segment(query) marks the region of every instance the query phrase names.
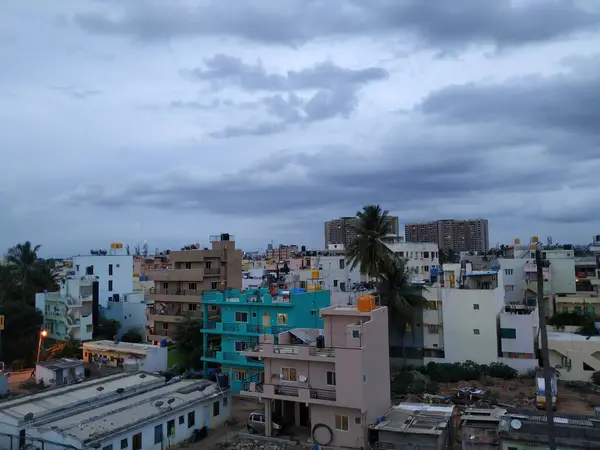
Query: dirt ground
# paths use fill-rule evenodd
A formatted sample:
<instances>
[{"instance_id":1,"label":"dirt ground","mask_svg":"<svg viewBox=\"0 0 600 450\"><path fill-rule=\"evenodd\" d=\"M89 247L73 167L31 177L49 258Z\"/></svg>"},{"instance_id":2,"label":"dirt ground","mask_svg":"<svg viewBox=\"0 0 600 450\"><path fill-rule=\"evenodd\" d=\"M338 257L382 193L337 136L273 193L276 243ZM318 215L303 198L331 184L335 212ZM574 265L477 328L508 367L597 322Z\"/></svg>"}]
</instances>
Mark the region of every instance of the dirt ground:
<instances>
[{"instance_id":1,"label":"dirt ground","mask_svg":"<svg viewBox=\"0 0 600 450\"><path fill-rule=\"evenodd\" d=\"M440 388L441 392L450 392L454 389L466 386L472 386L481 389L486 389L491 391L497 393L499 403L513 406L518 408L535 410L535 380L530 378L525 379L511 380L493 379L493 384L488 383L484 384L475 382L440 383ZM600 395L591 390L580 387L575 388L559 382L558 395L557 413L580 415L594 415L593 406L600 405Z\"/></svg>"}]
</instances>

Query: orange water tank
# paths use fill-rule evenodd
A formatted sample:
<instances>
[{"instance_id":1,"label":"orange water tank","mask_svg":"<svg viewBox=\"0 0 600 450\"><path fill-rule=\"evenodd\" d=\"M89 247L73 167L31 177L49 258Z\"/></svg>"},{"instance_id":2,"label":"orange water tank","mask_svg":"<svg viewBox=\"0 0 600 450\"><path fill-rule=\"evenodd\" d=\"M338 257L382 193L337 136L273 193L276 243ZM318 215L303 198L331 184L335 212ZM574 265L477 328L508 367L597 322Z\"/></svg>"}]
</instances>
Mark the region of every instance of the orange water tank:
<instances>
[{"instance_id":1,"label":"orange water tank","mask_svg":"<svg viewBox=\"0 0 600 450\"><path fill-rule=\"evenodd\" d=\"M376 307L376 300L375 296L371 295L363 295L358 298L357 305L357 307L360 312L368 312L374 310Z\"/></svg>"}]
</instances>

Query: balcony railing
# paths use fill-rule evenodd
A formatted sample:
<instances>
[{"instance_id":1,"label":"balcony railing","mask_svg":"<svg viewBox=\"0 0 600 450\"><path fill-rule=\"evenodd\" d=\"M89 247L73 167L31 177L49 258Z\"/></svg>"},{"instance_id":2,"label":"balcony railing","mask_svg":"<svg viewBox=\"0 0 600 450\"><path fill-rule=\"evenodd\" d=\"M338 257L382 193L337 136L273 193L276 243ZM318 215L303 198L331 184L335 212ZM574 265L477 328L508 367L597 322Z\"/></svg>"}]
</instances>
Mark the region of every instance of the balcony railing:
<instances>
[{"instance_id":1,"label":"balcony railing","mask_svg":"<svg viewBox=\"0 0 600 450\"><path fill-rule=\"evenodd\" d=\"M169 330L161 329L155 329L151 331L150 334L162 336L170 337Z\"/></svg>"},{"instance_id":2,"label":"balcony railing","mask_svg":"<svg viewBox=\"0 0 600 450\"><path fill-rule=\"evenodd\" d=\"M207 276L213 276L220 275L220 268L205 268L204 271L204 275Z\"/></svg>"},{"instance_id":3,"label":"balcony railing","mask_svg":"<svg viewBox=\"0 0 600 450\"><path fill-rule=\"evenodd\" d=\"M262 392L262 387L264 380L264 373L259 373L250 376L245 379L242 383L241 391L250 391L250 387L252 383L255 383L255 392Z\"/></svg>"},{"instance_id":4,"label":"balcony railing","mask_svg":"<svg viewBox=\"0 0 600 450\"><path fill-rule=\"evenodd\" d=\"M287 396L294 397L298 397L299 395L299 387L295 386L281 385L275 385L274 389L274 393L277 395Z\"/></svg>"},{"instance_id":5,"label":"balcony railing","mask_svg":"<svg viewBox=\"0 0 600 450\"><path fill-rule=\"evenodd\" d=\"M217 325L217 322L215 321L207 321L203 326L204 329L216 329Z\"/></svg>"},{"instance_id":6,"label":"balcony railing","mask_svg":"<svg viewBox=\"0 0 600 450\"><path fill-rule=\"evenodd\" d=\"M167 316L178 316L183 317L187 316L192 317L202 317L202 311L200 310L173 309L168 309L150 308L150 315Z\"/></svg>"},{"instance_id":7,"label":"balcony railing","mask_svg":"<svg viewBox=\"0 0 600 450\"><path fill-rule=\"evenodd\" d=\"M332 401L336 401L336 392L333 390L311 389L310 390L310 397L313 399L325 400Z\"/></svg>"},{"instance_id":8,"label":"balcony railing","mask_svg":"<svg viewBox=\"0 0 600 450\"><path fill-rule=\"evenodd\" d=\"M172 289L158 289L152 288L147 291L147 294L152 295L171 295L192 296L202 296L203 291L199 290Z\"/></svg>"},{"instance_id":9,"label":"balcony railing","mask_svg":"<svg viewBox=\"0 0 600 450\"><path fill-rule=\"evenodd\" d=\"M242 359L244 359L239 353L235 352L223 352L222 355L223 360L228 361L236 361Z\"/></svg>"},{"instance_id":10,"label":"balcony railing","mask_svg":"<svg viewBox=\"0 0 600 450\"><path fill-rule=\"evenodd\" d=\"M311 356L315 356L334 357L335 355L335 348L324 348L312 347L313 346L309 347L309 355Z\"/></svg>"},{"instance_id":11,"label":"balcony railing","mask_svg":"<svg viewBox=\"0 0 600 450\"><path fill-rule=\"evenodd\" d=\"M207 358L216 358L217 356L217 349L209 349L204 352L204 357Z\"/></svg>"}]
</instances>

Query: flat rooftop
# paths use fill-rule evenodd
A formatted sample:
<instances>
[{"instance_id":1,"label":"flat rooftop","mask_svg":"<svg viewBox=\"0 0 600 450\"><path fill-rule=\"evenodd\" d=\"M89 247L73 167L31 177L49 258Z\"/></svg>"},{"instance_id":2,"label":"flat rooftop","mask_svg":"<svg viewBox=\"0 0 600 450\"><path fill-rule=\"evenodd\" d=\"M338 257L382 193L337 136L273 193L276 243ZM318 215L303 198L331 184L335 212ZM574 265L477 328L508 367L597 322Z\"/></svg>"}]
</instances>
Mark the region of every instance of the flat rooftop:
<instances>
[{"instance_id":1,"label":"flat rooftop","mask_svg":"<svg viewBox=\"0 0 600 450\"><path fill-rule=\"evenodd\" d=\"M72 436L82 442L88 442L98 440L108 435L112 435L146 421L178 408L199 403L217 397L223 392L216 383L204 380L182 380L170 384L101 406L94 408L57 420L44 424L44 428L49 428L61 433Z\"/></svg>"},{"instance_id":2,"label":"flat rooftop","mask_svg":"<svg viewBox=\"0 0 600 450\"><path fill-rule=\"evenodd\" d=\"M320 315L344 315L359 316L370 317L373 312L378 311L384 308L380 306L370 311L364 312L359 311L356 305L334 305L327 307L320 310Z\"/></svg>"},{"instance_id":3,"label":"flat rooftop","mask_svg":"<svg viewBox=\"0 0 600 450\"><path fill-rule=\"evenodd\" d=\"M58 414L62 411L67 412L72 408L80 407L84 404L97 403L112 396L119 395L116 390L123 389L124 394L146 389L154 386L164 385L164 377L147 373L123 373L95 379L63 387L46 390L42 392L0 402L0 418L3 414L19 421L24 420L25 415L30 413L34 414L34 420Z\"/></svg>"},{"instance_id":4,"label":"flat rooftop","mask_svg":"<svg viewBox=\"0 0 600 450\"><path fill-rule=\"evenodd\" d=\"M107 351L113 351L128 352L140 354L145 354L151 351L156 351L156 349L161 347L150 344L133 343L118 341L118 342L107 340L100 340L98 341L84 342L83 345L84 349L90 350Z\"/></svg>"},{"instance_id":5,"label":"flat rooftop","mask_svg":"<svg viewBox=\"0 0 600 450\"><path fill-rule=\"evenodd\" d=\"M46 361L42 361L36 364L42 367L46 368L50 370L54 370L74 368L78 367L83 366L84 362L81 360L69 358L62 358L60 359L50 360Z\"/></svg>"},{"instance_id":6,"label":"flat rooftop","mask_svg":"<svg viewBox=\"0 0 600 450\"><path fill-rule=\"evenodd\" d=\"M369 428L376 430L403 433L432 435L436 436L441 434L447 429L449 421L453 413L454 407L414 403L403 403L394 406L386 413L384 420Z\"/></svg>"},{"instance_id":7,"label":"flat rooftop","mask_svg":"<svg viewBox=\"0 0 600 450\"><path fill-rule=\"evenodd\" d=\"M588 341L596 343L600 343L600 336L586 336L575 333L563 332L548 332L548 339L551 340L577 341Z\"/></svg>"}]
</instances>

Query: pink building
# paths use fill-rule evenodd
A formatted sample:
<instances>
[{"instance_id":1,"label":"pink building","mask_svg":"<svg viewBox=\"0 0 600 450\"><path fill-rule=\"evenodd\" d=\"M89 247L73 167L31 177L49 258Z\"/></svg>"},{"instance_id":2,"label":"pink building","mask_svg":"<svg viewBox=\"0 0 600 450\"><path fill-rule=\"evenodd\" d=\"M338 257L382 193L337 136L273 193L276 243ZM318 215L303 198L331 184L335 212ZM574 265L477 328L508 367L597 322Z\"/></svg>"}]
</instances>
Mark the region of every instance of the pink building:
<instances>
[{"instance_id":1,"label":"pink building","mask_svg":"<svg viewBox=\"0 0 600 450\"><path fill-rule=\"evenodd\" d=\"M285 422L310 429L315 444L354 448L368 448L367 432L368 426L384 415L391 405L390 392L388 325L388 311L386 307L379 307L363 313L353 306L332 306L319 310L324 322L324 330L310 329L293 329L275 336L267 335L260 338L260 344L241 353L248 357L261 358L264 362L264 373L253 379L247 379L243 386L241 396L256 398L264 402L266 436L273 435L271 420L274 413L282 417Z\"/></svg>"}]
</instances>

